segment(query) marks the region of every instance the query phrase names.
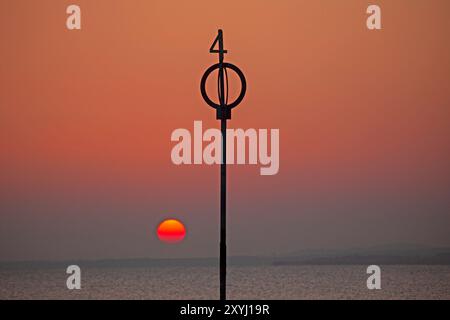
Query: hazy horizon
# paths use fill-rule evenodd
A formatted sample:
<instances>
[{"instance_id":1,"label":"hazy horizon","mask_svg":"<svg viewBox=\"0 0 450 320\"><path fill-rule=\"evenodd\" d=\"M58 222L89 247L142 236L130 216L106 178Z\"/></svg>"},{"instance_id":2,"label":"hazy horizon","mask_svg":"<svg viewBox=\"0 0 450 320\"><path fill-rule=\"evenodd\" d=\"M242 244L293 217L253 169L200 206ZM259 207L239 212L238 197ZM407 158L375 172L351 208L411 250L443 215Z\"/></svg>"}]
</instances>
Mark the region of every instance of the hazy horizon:
<instances>
[{"instance_id":1,"label":"hazy horizon","mask_svg":"<svg viewBox=\"0 0 450 320\"><path fill-rule=\"evenodd\" d=\"M259 253L237 255L229 254L228 258L232 260L242 258L267 259L271 260L275 259L292 258L328 257L337 256L339 257L363 254L370 256L382 255L387 256L400 254L400 256L409 255L415 257L432 256L442 252L450 254L450 246L429 246L421 244L401 243L393 243L389 244L382 244L368 247L328 248L311 248L296 250L288 252L279 252L271 254L257 254ZM206 256L174 256L162 257L146 256L124 257L104 257L100 256L91 258L79 258L75 257L56 259L13 260L0 260L0 263L29 263L37 262L50 263L83 262L115 261L128 260L167 260L206 260L210 259L213 260L218 259L218 252L216 255Z\"/></svg>"}]
</instances>

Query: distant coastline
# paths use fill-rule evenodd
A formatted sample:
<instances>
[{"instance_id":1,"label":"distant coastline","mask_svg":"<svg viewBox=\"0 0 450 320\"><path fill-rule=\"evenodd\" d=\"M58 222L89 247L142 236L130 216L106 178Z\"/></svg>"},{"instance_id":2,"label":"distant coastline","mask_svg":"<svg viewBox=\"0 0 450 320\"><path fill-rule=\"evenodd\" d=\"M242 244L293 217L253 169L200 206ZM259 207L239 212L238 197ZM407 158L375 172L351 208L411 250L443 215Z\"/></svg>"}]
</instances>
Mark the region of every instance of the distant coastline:
<instances>
[{"instance_id":1,"label":"distant coastline","mask_svg":"<svg viewBox=\"0 0 450 320\"><path fill-rule=\"evenodd\" d=\"M434 248L422 246L413 246L409 245L397 246L392 245L350 250L304 250L281 256L231 256L228 260L229 266L267 266L312 265L369 265L373 264L382 265L450 265L450 248ZM65 268L72 263L83 267L100 268L140 268L163 267L209 267L218 265L218 258L214 257L207 258L184 258L164 259L146 258L86 260L81 259L60 261L14 261L0 262L0 269L36 269Z\"/></svg>"}]
</instances>

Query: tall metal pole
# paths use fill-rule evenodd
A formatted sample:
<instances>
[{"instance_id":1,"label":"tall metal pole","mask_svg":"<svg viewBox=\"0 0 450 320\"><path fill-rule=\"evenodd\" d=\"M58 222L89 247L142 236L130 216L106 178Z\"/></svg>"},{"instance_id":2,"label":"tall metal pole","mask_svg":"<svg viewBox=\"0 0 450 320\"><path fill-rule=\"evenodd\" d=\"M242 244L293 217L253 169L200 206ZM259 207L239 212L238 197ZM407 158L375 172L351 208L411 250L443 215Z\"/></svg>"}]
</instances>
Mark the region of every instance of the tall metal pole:
<instances>
[{"instance_id":1,"label":"tall metal pole","mask_svg":"<svg viewBox=\"0 0 450 320\"><path fill-rule=\"evenodd\" d=\"M221 168L220 207L220 300L226 300L226 254L227 256L226 247L226 133L227 123L226 119L222 119L221 122L222 144L222 159Z\"/></svg>"},{"instance_id":2,"label":"tall metal pole","mask_svg":"<svg viewBox=\"0 0 450 320\"><path fill-rule=\"evenodd\" d=\"M221 183L220 190L220 264L220 300L225 301L226 299L226 261L227 257L226 246L226 173L226 135L227 121L226 117L221 117L221 124L222 146L221 176L220 183ZM222 30L218 30L219 56L219 93L220 107L224 113L226 107L225 96L224 74L223 61L224 54L223 45L223 35Z\"/></svg>"},{"instance_id":3,"label":"tall metal pole","mask_svg":"<svg viewBox=\"0 0 450 320\"><path fill-rule=\"evenodd\" d=\"M200 86L202 96L206 103L216 110L216 118L221 120L222 153L220 171L220 240L219 244L220 248L219 266L220 288L220 301L226 301L226 276L227 258L226 235L226 201L227 185L226 181L227 175L227 120L231 118L231 110L237 106L241 102L245 95L246 91L246 80L244 75L240 69L233 64L224 62L224 53L228 53L223 47L223 32L219 28L218 34L210 49L210 53L219 53L219 62L207 69L202 78ZM239 76L241 83L241 92L234 102L228 104L228 84L227 69L231 69ZM206 90L206 81L209 75L218 68L218 92L219 104L213 102L208 96ZM217 43L219 49L214 49Z\"/></svg>"}]
</instances>

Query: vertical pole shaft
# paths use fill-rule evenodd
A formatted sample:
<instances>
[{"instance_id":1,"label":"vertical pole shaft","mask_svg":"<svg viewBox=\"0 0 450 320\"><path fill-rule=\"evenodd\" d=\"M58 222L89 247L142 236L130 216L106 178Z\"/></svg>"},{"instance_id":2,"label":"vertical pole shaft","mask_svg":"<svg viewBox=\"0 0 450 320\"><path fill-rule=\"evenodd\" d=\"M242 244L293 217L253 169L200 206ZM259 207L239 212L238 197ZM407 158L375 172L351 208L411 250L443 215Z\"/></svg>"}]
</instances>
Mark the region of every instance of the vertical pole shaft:
<instances>
[{"instance_id":1,"label":"vertical pole shaft","mask_svg":"<svg viewBox=\"0 0 450 320\"><path fill-rule=\"evenodd\" d=\"M220 300L225 302L226 298L226 263L227 265L226 256L226 191L226 130L227 126L226 119L222 119L221 122L222 144L222 157L223 157L221 165L221 176L220 199Z\"/></svg>"},{"instance_id":2,"label":"vertical pole shaft","mask_svg":"<svg viewBox=\"0 0 450 320\"><path fill-rule=\"evenodd\" d=\"M224 94L225 90L224 86L223 53L224 55L223 42L223 34L221 29L218 33L219 53L219 96L220 104L222 109L221 122L222 148L221 174L220 183L221 183L220 190L220 267L219 271L220 275L220 300L225 302L226 298L226 226L226 148L226 131L227 125L225 113L225 99Z\"/></svg>"}]
</instances>

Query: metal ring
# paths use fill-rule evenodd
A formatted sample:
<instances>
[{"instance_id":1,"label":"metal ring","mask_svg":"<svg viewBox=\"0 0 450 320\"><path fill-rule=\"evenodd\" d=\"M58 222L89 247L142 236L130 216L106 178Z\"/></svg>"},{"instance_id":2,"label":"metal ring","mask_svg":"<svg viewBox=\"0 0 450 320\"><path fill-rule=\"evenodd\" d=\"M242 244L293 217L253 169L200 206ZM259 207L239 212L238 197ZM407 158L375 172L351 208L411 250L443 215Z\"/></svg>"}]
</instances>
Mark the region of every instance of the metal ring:
<instances>
[{"instance_id":1,"label":"metal ring","mask_svg":"<svg viewBox=\"0 0 450 320\"><path fill-rule=\"evenodd\" d=\"M223 68L228 68L236 72L239 77L241 81L241 91L239 95L235 101L229 104L226 104L225 107L231 109L237 106L243 99L245 95L246 91L246 81L245 77L243 73L239 68L234 65L230 63L223 62L222 64ZM206 81L208 77L212 72L220 67L220 63L217 63L208 68L205 72L201 80L201 85L200 83L202 97L206 102L207 104L216 109L221 108L222 106L212 101L208 96L206 92Z\"/></svg>"}]
</instances>

